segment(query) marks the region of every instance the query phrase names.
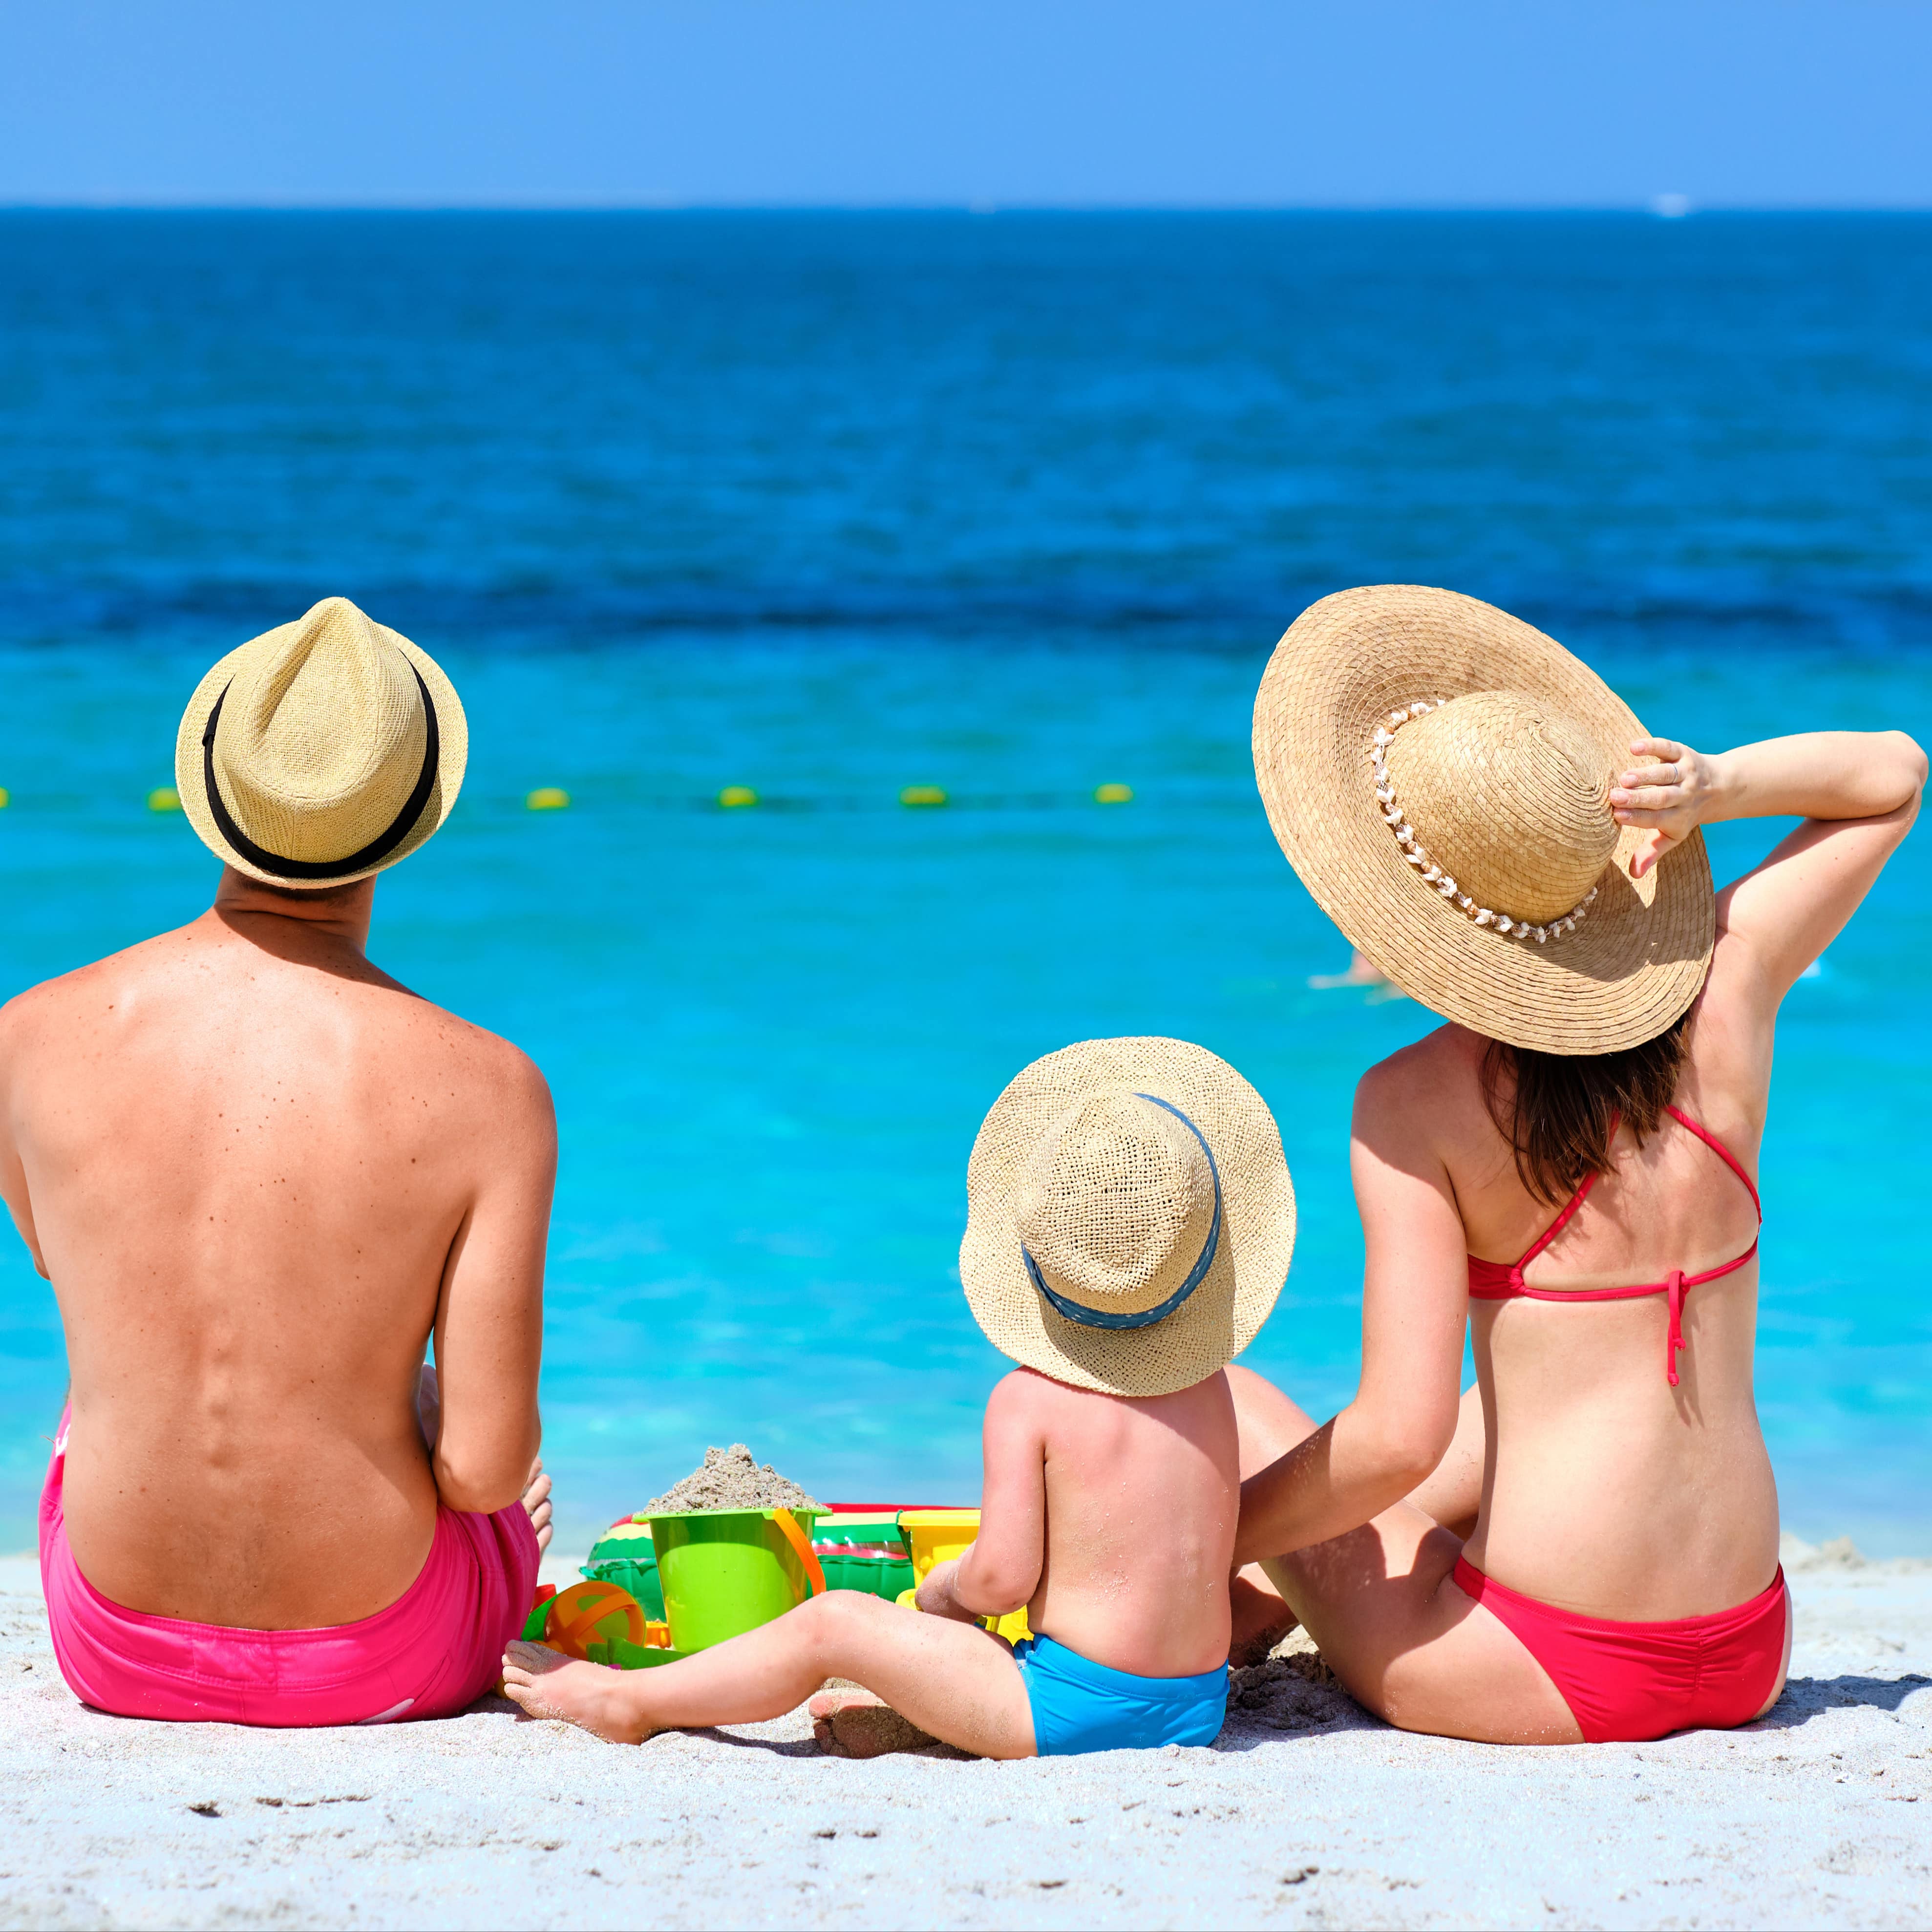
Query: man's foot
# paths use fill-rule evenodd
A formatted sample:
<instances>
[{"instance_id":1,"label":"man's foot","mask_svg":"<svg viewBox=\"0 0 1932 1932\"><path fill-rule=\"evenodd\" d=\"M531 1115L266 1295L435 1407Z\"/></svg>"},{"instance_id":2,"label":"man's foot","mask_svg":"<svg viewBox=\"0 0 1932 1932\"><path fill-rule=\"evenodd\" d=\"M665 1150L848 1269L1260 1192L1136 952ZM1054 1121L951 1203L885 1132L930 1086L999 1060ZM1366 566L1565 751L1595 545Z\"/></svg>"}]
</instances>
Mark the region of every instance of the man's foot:
<instances>
[{"instance_id":1,"label":"man's foot","mask_svg":"<svg viewBox=\"0 0 1932 1932\"><path fill-rule=\"evenodd\" d=\"M1237 1576L1231 1582L1232 1639L1228 1661L1232 1667L1247 1666L1265 1660L1276 1643L1298 1626L1298 1618L1273 1589L1260 1588L1243 1576Z\"/></svg>"},{"instance_id":2,"label":"man's foot","mask_svg":"<svg viewBox=\"0 0 1932 1932\"><path fill-rule=\"evenodd\" d=\"M521 1500L534 1527L540 1553L548 1549L553 1534L551 1494L552 1484L539 1458L532 1465L526 1487Z\"/></svg>"},{"instance_id":3,"label":"man's foot","mask_svg":"<svg viewBox=\"0 0 1932 1932\"><path fill-rule=\"evenodd\" d=\"M624 1696L623 1674L600 1665L570 1660L544 1646L518 1640L508 1645L503 1660L502 1694L533 1718L566 1720L612 1742L638 1744L651 1735L650 1728L641 1723Z\"/></svg>"}]
</instances>

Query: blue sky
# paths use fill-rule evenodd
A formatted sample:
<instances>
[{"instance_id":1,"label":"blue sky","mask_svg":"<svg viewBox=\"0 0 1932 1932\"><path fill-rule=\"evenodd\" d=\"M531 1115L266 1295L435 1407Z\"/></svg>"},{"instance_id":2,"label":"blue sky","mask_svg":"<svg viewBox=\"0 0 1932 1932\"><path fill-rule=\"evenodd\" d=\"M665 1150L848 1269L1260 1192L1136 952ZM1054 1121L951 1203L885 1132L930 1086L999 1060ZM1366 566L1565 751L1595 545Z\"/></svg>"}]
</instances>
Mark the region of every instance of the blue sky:
<instances>
[{"instance_id":1,"label":"blue sky","mask_svg":"<svg viewBox=\"0 0 1932 1932\"><path fill-rule=\"evenodd\" d=\"M0 8L0 201L353 205L952 204L1294 206L1638 206L1673 191L1700 206L1932 206L1932 7L1918 0L566 0L548 7L472 0L8 0Z\"/></svg>"}]
</instances>

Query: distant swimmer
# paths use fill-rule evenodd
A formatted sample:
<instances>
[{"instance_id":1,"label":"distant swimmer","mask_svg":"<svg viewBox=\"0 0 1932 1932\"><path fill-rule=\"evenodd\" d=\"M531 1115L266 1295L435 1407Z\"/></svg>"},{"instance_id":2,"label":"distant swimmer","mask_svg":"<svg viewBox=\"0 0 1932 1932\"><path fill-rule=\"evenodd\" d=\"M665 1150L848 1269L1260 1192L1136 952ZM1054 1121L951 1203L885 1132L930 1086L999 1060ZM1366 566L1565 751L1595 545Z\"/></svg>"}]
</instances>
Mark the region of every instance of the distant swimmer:
<instances>
[{"instance_id":1,"label":"distant swimmer","mask_svg":"<svg viewBox=\"0 0 1932 1932\"><path fill-rule=\"evenodd\" d=\"M1379 998L1398 998L1408 997L1359 950L1354 950L1348 969L1342 974L1310 976L1306 983L1310 988L1321 990L1360 986L1375 990Z\"/></svg>"}]
</instances>

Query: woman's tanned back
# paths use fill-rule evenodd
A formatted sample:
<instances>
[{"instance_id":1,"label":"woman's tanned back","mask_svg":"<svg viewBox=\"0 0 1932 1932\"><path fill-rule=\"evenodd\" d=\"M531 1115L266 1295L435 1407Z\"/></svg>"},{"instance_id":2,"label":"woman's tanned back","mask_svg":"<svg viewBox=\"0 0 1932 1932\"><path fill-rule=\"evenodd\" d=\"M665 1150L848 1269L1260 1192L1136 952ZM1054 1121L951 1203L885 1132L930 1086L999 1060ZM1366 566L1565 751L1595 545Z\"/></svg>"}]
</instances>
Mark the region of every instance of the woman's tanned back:
<instances>
[{"instance_id":1,"label":"woman's tanned back","mask_svg":"<svg viewBox=\"0 0 1932 1932\"><path fill-rule=\"evenodd\" d=\"M1758 1279L1756 1261L1686 1292L1677 1386L1664 1373L1667 1310L1664 1295L1605 1301L1472 1300L1472 1328L1492 1444L1480 1522L1466 1550L1470 1563L1528 1594L1606 1618L1646 1622L1703 1614L1747 1600L1762 1588L1777 1565L1778 1518L1774 1484L1754 1408L1752 1373ZM1596 1180L1580 1210L1525 1272L1528 1283L1545 1292L1597 1289L1664 1281L1674 1269L1695 1275L1746 1252L1756 1238L1757 1216L1750 1193L1716 1152L1668 1116L1640 1148L1626 1127L1614 1142L1615 1171ZM1481 1097L1479 1070L1486 1042L1451 1027L1413 1049L1441 1081L1440 1150L1460 1204L1472 1252L1507 1264L1524 1254L1561 1211L1531 1196ZM1687 1065L1674 1104L1718 1137L1753 1172L1762 1121L1763 1083L1726 1034L1724 958L1691 1023Z\"/></svg>"},{"instance_id":2,"label":"woman's tanned back","mask_svg":"<svg viewBox=\"0 0 1932 1932\"><path fill-rule=\"evenodd\" d=\"M548 1205L549 1112L540 1077L517 1051L409 994L323 926L232 907L22 996L0 1018L0 1049L13 1145L6 1192L59 1298L74 1382L64 1507L74 1557L94 1588L128 1609L242 1628L293 1628L354 1621L400 1597L423 1564L434 1528L438 1484L416 1418L416 1380L455 1252L471 1240L508 1242L473 1354L512 1353L500 1336L540 1318L542 1226ZM517 1399L438 1338L449 1410L513 1408ZM496 1228L521 1204L536 1241ZM501 1508L516 1492L458 1504Z\"/></svg>"}]
</instances>

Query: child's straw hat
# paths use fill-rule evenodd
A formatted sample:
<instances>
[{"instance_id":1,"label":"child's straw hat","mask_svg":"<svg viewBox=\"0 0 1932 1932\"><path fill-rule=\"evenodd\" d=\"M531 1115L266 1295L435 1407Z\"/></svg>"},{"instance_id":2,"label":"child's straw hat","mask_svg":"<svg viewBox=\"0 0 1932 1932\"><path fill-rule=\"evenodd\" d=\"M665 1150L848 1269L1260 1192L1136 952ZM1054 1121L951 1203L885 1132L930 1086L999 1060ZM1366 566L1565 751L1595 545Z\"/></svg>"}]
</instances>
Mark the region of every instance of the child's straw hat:
<instances>
[{"instance_id":1,"label":"child's straw hat","mask_svg":"<svg viewBox=\"0 0 1932 1932\"><path fill-rule=\"evenodd\" d=\"M1046 1056L1022 1071L994 1102L977 1136L968 1169L969 1221L961 1252L960 1276L972 1312L996 1348L1063 1384L1132 1396L1154 1396L1190 1387L1222 1369L1246 1347L1269 1315L1287 1274L1295 1234L1295 1201L1276 1126L1262 1097L1228 1065L1197 1045L1155 1036L1086 1041Z\"/></svg>"},{"instance_id":2,"label":"child's straw hat","mask_svg":"<svg viewBox=\"0 0 1932 1932\"><path fill-rule=\"evenodd\" d=\"M455 802L467 762L466 720L452 685L428 654L339 596L320 602L299 620L266 632L224 657L201 681L181 721L176 758L176 786L184 809L202 842L236 871L272 884L320 890L367 877L410 854L440 827Z\"/></svg>"},{"instance_id":3,"label":"child's straw hat","mask_svg":"<svg viewBox=\"0 0 1932 1932\"><path fill-rule=\"evenodd\" d=\"M1578 658L1530 626L1479 601L1443 590L1384 585L1335 593L1305 610L1276 646L1256 701L1253 744L1257 779L1276 837L1306 886L1354 946L1402 991L1454 1022L1514 1046L1571 1056L1627 1048L1660 1034L1686 1010L1702 987L1714 940L1714 902L1707 853L1694 831L1640 880L1630 877L1630 858L1642 834L1613 820L1607 792L1645 730L1628 706Z\"/></svg>"}]
</instances>

